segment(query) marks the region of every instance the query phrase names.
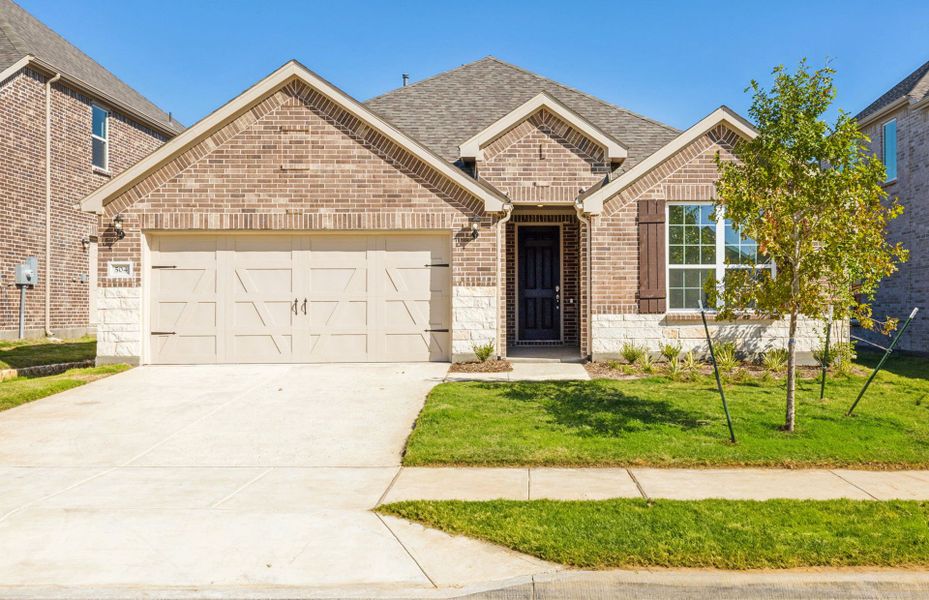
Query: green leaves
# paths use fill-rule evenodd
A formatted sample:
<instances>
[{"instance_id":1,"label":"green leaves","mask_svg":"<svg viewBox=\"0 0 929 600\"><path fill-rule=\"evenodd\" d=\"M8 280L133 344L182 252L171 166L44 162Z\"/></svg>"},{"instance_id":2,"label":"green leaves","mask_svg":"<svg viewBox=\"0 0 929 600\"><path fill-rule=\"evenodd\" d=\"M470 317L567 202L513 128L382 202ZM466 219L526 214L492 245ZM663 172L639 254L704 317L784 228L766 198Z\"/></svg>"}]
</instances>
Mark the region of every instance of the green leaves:
<instances>
[{"instance_id":1,"label":"green leaves","mask_svg":"<svg viewBox=\"0 0 929 600\"><path fill-rule=\"evenodd\" d=\"M758 136L735 147L738 163L717 158L719 173L717 209L722 209L735 226L754 239L778 267L774 278L734 272L716 299L724 319L748 308L775 318L790 313L821 319L833 305L836 318L858 317L866 324L870 323L869 304L880 281L894 272L908 254L900 244L889 244L886 239L886 224L903 212L896 199L888 199L882 185L885 175L882 163L867 150L868 138L860 132L856 122L842 111L831 125L822 118L835 96L831 68L811 71L804 60L793 74L781 66L774 68L774 86L769 90L752 81L753 103L749 113L758 126Z\"/></svg>"}]
</instances>

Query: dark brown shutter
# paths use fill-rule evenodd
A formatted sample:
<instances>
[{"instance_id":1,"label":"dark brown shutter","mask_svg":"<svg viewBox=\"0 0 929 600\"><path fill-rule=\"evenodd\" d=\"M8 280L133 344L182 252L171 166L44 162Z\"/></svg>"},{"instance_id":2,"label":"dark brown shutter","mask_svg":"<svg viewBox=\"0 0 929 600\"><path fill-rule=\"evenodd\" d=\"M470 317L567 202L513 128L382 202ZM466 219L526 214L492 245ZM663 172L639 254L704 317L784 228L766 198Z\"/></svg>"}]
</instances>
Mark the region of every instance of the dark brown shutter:
<instances>
[{"instance_id":1,"label":"dark brown shutter","mask_svg":"<svg viewBox=\"0 0 929 600\"><path fill-rule=\"evenodd\" d=\"M639 266L639 291L638 296L639 312L645 314L665 313L666 309L665 258L665 200L641 200L638 204Z\"/></svg>"}]
</instances>

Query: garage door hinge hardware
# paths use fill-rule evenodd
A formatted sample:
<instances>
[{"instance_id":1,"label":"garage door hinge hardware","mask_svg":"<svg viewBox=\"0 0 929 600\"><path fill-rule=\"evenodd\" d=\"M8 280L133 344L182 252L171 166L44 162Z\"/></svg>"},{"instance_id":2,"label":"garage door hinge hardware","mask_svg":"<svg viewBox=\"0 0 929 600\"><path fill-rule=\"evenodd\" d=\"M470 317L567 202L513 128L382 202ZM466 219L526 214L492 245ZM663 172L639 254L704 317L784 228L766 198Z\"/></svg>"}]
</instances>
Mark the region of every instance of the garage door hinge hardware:
<instances>
[{"instance_id":1,"label":"garage door hinge hardware","mask_svg":"<svg viewBox=\"0 0 929 600\"><path fill-rule=\"evenodd\" d=\"M447 263L442 263L440 264L427 264L424 266L429 267L448 267L451 265Z\"/></svg>"},{"instance_id":2,"label":"garage door hinge hardware","mask_svg":"<svg viewBox=\"0 0 929 600\"><path fill-rule=\"evenodd\" d=\"M151 335L175 335L176 333L177 332L171 331L153 331L152 330Z\"/></svg>"},{"instance_id":3,"label":"garage door hinge hardware","mask_svg":"<svg viewBox=\"0 0 929 600\"><path fill-rule=\"evenodd\" d=\"M178 267L175 265L154 265L150 268L155 269L175 269Z\"/></svg>"},{"instance_id":4,"label":"garage door hinge hardware","mask_svg":"<svg viewBox=\"0 0 929 600\"><path fill-rule=\"evenodd\" d=\"M445 328L446 329L427 329L423 331L427 332L449 332L449 329Z\"/></svg>"}]
</instances>

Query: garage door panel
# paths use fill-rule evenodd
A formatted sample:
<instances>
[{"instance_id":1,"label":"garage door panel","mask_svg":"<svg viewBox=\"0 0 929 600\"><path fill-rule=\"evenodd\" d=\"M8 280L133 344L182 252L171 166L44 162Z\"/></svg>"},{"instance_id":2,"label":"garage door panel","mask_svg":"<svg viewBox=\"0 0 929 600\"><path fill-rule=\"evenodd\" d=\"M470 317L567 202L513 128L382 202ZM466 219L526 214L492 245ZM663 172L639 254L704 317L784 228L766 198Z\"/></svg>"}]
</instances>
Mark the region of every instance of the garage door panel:
<instances>
[{"instance_id":1,"label":"garage door panel","mask_svg":"<svg viewBox=\"0 0 929 600\"><path fill-rule=\"evenodd\" d=\"M448 360L449 333L429 330L448 330L450 277L448 236L401 234L313 234L299 235L158 236L153 243L152 264L171 263L172 269L151 269L151 318L153 331L176 331L174 336L152 336L152 355L154 362L312 362Z\"/></svg>"}]
</instances>

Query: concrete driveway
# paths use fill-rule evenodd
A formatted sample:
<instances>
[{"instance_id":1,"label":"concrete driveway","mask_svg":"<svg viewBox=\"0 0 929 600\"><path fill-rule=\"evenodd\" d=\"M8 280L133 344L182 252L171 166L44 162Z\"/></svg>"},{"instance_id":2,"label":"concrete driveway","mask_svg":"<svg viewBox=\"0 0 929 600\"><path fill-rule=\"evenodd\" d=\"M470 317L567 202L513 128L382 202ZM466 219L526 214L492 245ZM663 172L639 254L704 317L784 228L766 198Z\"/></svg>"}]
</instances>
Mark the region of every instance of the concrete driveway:
<instances>
[{"instance_id":1,"label":"concrete driveway","mask_svg":"<svg viewBox=\"0 0 929 600\"><path fill-rule=\"evenodd\" d=\"M0 413L0 557L0 596L101 596L158 592L165 594L303 595L308 594L444 595L482 582L509 581L553 570L551 565L473 540L457 538L370 512L397 476L403 445L427 392L445 375L447 364L351 365L144 367Z\"/></svg>"}]
</instances>

